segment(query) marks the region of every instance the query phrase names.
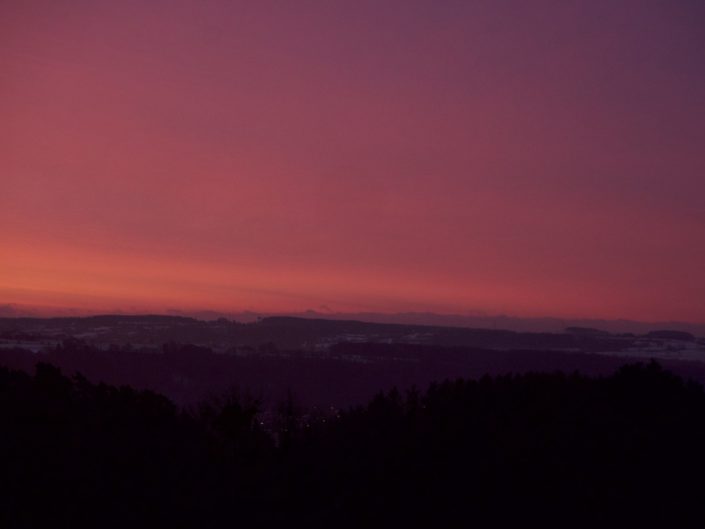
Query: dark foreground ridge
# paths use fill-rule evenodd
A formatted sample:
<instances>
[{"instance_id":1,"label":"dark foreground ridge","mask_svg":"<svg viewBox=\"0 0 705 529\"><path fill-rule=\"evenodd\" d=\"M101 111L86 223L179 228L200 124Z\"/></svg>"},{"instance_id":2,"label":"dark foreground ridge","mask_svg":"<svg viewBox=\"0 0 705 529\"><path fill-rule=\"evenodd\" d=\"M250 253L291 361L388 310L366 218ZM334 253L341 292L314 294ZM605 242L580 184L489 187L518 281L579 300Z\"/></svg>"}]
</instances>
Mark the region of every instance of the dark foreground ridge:
<instances>
[{"instance_id":1,"label":"dark foreground ridge","mask_svg":"<svg viewBox=\"0 0 705 529\"><path fill-rule=\"evenodd\" d=\"M705 394L701 386L684 381L653 364L627 366L605 379L563 374L531 374L436 383L424 391L386 392L360 407L315 417L288 400L279 407L275 430L262 428L256 402L231 395L187 413L156 393L92 383L79 375L67 378L55 367L39 364L34 375L0 368L1 527L451 527L704 527L702 476L705 472Z\"/></svg>"}]
</instances>

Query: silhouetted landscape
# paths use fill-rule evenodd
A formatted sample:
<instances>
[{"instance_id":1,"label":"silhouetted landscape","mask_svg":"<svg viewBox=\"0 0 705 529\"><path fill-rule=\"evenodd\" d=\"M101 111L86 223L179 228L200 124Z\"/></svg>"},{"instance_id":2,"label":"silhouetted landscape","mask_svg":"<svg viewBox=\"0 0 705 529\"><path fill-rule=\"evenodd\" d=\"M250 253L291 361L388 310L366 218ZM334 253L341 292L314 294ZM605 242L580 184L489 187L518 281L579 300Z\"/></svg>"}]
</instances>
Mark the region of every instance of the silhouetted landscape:
<instances>
[{"instance_id":1,"label":"silhouetted landscape","mask_svg":"<svg viewBox=\"0 0 705 529\"><path fill-rule=\"evenodd\" d=\"M5 365L31 372L37 362L50 363L69 373L80 372L92 380L160 392L182 406L195 403L236 386L271 404L291 390L304 405L326 409L363 403L378 391L396 387L402 390L448 378L533 372L576 371L593 375L606 375L633 359L657 359L674 372L705 383L705 340L680 331L653 331L645 335L615 334L588 328L568 328L564 333L522 333L496 330L277 317L246 324L224 319L209 321L167 316L101 316L84 318L0 319L0 359Z\"/></svg>"},{"instance_id":2,"label":"silhouetted landscape","mask_svg":"<svg viewBox=\"0 0 705 529\"><path fill-rule=\"evenodd\" d=\"M692 485L705 472L705 362L701 359L660 358L660 365L645 359L649 352L699 352L704 341L681 331L657 331L643 336L611 334L594 329L571 328L557 335L474 329L373 324L360 322L272 318L249 324L156 316L108 316L64 319L1 319L0 387L3 525L9 527L71 526L133 526L218 527L232 524L253 527L408 527L451 526L469 517L478 526L609 527L651 526L696 527L705 522L699 488ZM641 364L630 355L642 347Z\"/></svg>"},{"instance_id":3,"label":"silhouetted landscape","mask_svg":"<svg viewBox=\"0 0 705 529\"><path fill-rule=\"evenodd\" d=\"M91 382L79 374L68 376L55 367L40 362L32 374L0 368L0 411L4 431L0 441L3 473L0 516L4 527L123 527L127 526L218 527L241 524L250 527L409 527L452 526L465 519L479 526L608 527L700 527L705 521L699 483L705 470L705 393L699 384L687 383L653 363L624 366L612 375L598 378L572 374L529 374L440 381L421 388L384 391L356 406L313 414L289 396L277 406L272 429L261 426L259 401L234 391L185 411L157 393Z\"/></svg>"}]
</instances>

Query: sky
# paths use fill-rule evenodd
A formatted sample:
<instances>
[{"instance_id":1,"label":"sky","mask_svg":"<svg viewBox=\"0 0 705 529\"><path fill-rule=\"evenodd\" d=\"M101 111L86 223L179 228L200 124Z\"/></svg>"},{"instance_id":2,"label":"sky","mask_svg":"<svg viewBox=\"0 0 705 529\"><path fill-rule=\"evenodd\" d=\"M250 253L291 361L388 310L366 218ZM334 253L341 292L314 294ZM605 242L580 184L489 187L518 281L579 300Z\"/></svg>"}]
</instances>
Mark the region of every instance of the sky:
<instances>
[{"instance_id":1,"label":"sky","mask_svg":"<svg viewBox=\"0 0 705 529\"><path fill-rule=\"evenodd\" d=\"M238 310L273 311L303 310L471 313L705 322L705 4L700 0L255 1L195 0L1 0L0 17L0 302L95 311Z\"/></svg>"}]
</instances>

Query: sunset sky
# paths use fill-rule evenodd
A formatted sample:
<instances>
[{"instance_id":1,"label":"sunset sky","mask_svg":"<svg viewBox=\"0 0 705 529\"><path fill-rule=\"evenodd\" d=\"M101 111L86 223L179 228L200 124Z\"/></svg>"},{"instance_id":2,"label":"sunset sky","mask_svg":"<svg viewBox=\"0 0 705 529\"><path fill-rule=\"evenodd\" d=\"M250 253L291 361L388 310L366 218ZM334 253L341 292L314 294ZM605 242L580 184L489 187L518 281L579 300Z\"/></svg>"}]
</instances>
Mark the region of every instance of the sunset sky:
<instances>
[{"instance_id":1,"label":"sunset sky","mask_svg":"<svg viewBox=\"0 0 705 529\"><path fill-rule=\"evenodd\" d=\"M0 302L93 311L246 310L421 311L705 322L705 3L701 0L254 1L198 0L5 0L0 3Z\"/></svg>"}]
</instances>

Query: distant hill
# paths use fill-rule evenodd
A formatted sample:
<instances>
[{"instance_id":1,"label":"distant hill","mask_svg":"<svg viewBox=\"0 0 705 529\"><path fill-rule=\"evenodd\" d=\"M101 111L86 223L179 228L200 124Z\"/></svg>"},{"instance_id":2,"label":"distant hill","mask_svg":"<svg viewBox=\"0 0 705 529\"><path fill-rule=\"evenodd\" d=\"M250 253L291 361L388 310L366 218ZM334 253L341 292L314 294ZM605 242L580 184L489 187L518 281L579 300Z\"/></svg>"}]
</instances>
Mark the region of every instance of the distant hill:
<instances>
[{"instance_id":1,"label":"distant hill","mask_svg":"<svg viewBox=\"0 0 705 529\"><path fill-rule=\"evenodd\" d=\"M578 319L551 317L535 317L529 318L506 315L489 315L481 313L463 314L442 314L430 312L378 313L372 312L362 312L352 313L309 310L298 312L272 313L249 311L224 311L168 309L163 311L163 315L192 318L207 321L225 318L243 323L252 323L269 316L285 316L312 319L339 320L353 320L374 323L441 326L446 327L466 327L514 331L519 332L562 332L567 328L594 328L613 333L625 333L644 334L665 329L690 333L696 336L705 337L705 323L672 322L643 322L630 320ZM97 313L80 309L25 305L9 303L4 304L0 303L0 317L80 317L96 315ZM117 310L112 313L119 315L131 315L123 311Z\"/></svg>"},{"instance_id":2,"label":"distant hill","mask_svg":"<svg viewBox=\"0 0 705 529\"><path fill-rule=\"evenodd\" d=\"M631 348L641 342L653 343L643 337L623 337L600 333L577 334L521 333L507 331L278 317L272 317L248 324L219 320L205 322L190 318L146 315L40 319L30 318L0 318L0 365L32 372L37 362L52 364L70 374L80 372L94 381L159 391L180 404L191 404L235 386L274 402L290 390L307 406L340 407L363 402L378 391L391 388L423 387L432 382L446 379L532 372L580 372L593 375L607 375L636 357L649 358L654 354L632 354ZM663 365L677 374L705 383L705 362L678 355L672 340L664 340L667 345ZM686 347L700 347L698 343L684 342Z\"/></svg>"},{"instance_id":3,"label":"distant hill","mask_svg":"<svg viewBox=\"0 0 705 529\"><path fill-rule=\"evenodd\" d=\"M144 346L159 346L169 342L205 345L223 351L235 347L254 347L271 346L281 349L324 350L334 344L344 342L410 343L449 347L474 347L502 350L514 349L595 352L625 349L633 344L633 337L614 336L607 333L553 333L519 332L508 330L396 323L375 323L356 320L318 319L287 316L269 316L250 323L242 323L223 318L207 321L181 316L151 315L100 315L96 316L59 318L0 318L0 339L10 340L20 337L24 340L53 343L72 336L96 345L125 344Z\"/></svg>"}]
</instances>

